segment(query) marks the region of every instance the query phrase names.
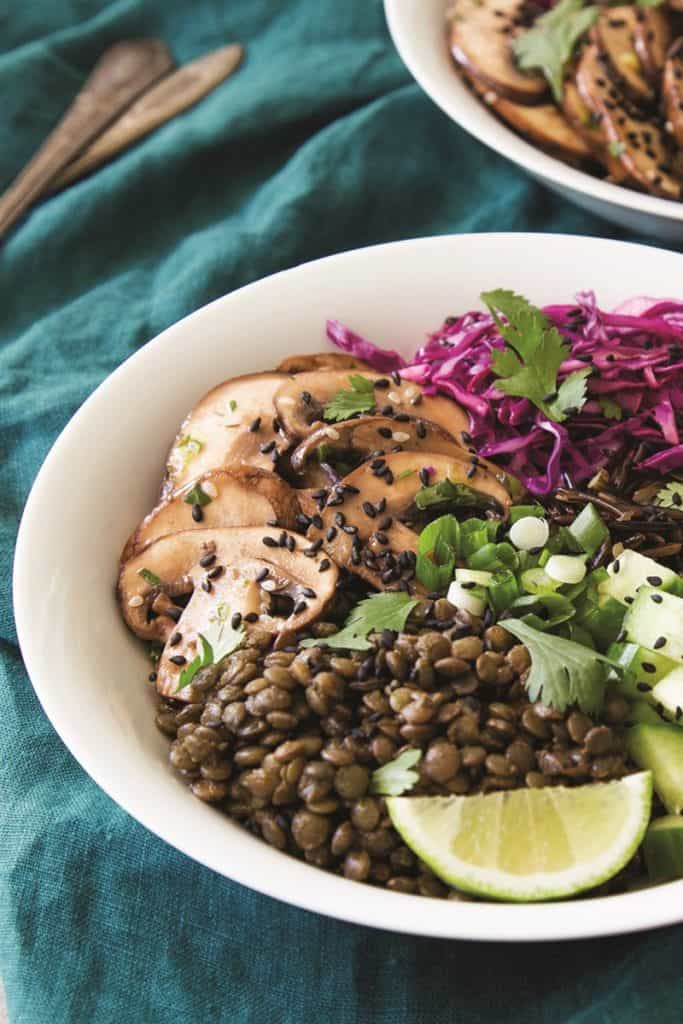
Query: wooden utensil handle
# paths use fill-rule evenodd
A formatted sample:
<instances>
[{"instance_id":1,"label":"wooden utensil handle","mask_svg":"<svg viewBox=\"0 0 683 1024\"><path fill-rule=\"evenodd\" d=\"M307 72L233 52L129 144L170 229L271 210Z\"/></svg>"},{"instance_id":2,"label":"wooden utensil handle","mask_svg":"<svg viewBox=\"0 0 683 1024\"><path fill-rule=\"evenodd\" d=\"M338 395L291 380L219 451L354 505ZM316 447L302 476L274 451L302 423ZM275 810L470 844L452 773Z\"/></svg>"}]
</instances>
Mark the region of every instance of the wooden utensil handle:
<instances>
[{"instance_id":1,"label":"wooden utensil handle","mask_svg":"<svg viewBox=\"0 0 683 1024\"><path fill-rule=\"evenodd\" d=\"M108 49L100 59L78 95L56 127L0 200L0 238L47 189L67 165L144 91L173 67L173 58L165 45L157 39L123 41Z\"/></svg>"}]
</instances>

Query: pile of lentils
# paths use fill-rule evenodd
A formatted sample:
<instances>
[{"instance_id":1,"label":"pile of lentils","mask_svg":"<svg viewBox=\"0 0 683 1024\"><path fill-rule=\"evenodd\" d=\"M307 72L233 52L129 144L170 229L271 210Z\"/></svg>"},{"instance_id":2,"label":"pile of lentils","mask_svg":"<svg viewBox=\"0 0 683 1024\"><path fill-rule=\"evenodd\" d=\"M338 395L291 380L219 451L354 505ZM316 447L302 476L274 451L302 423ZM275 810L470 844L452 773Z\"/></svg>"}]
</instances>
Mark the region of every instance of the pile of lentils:
<instances>
[{"instance_id":1,"label":"pile of lentils","mask_svg":"<svg viewBox=\"0 0 683 1024\"><path fill-rule=\"evenodd\" d=\"M562 713L528 700L523 683L530 666L529 653L500 625L489 625L441 599L419 601L402 633L386 630L371 636L372 650L343 653L324 646L324 638L339 629L334 622L317 622L313 631L321 646L273 650L271 635L252 631L247 645L194 677L190 704L162 699L156 718L159 729L172 739L170 761L199 799L214 804L274 847L343 876L401 892L455 899L464 898L437 879L403 842L391 824L382 797L370 794L372 772L408 748L420 748L419 781L410 795L474 794L515 788L578 784L615 779L635 770L625 752L621 728L629 717L629 705L622 697L608 694L598 723L576 709ZM624 885L624 873L611 883L610 891Z\"/></svg>"}]
</instances>

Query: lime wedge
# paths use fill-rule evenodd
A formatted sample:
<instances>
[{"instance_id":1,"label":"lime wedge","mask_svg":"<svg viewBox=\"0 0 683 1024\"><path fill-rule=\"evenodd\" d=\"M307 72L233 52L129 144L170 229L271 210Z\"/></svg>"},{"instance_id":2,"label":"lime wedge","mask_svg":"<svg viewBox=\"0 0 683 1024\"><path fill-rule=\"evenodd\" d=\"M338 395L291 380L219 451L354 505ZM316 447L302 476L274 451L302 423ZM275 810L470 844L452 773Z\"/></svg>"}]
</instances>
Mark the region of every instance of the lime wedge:
<instances>
[{"instance_id":1,"label":"lime wedge","mask_svg":"<svg viewBox=\"0 0 683 1024\"><path fill-rule=\"evenodd\" d=\"M652 798L652 773L645 771L611 782L568 788L521 789L466 797L389 797L386 802L393 824L407 845L446 883L467 892L507 901L532 901L569 896L601 884L614 875L631 859L642 840L649 822Z\"/></svg>"}]
</instances>

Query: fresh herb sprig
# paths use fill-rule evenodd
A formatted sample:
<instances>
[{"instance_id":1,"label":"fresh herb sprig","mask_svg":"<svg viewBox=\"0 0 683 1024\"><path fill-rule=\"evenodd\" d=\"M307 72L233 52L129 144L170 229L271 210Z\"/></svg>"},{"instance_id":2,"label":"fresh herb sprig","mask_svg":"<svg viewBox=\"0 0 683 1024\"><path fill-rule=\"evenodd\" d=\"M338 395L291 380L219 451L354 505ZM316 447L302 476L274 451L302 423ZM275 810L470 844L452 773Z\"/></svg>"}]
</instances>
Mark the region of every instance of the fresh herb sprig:
<instances>
[{"instance_id":1,"label":"fresh herb sprig","mask_svg":"<svg viewBox=\"0 0 683 1024\"><path fill-rule=\"evenodd\" d=\"M571 58L577 43L596 21L600 9L596 6L585 6L584 0L561 0L554 7L536 19L532 27L518 36L513 43L513 50L521 70L540 70L546 78L557 103L562 102L564 69Z\"/></svg>"},{"instance_id":2,"label":"fresh herb sprig","mask_svg":"<svg viewBox=\"0 0 683 1024\"><path fill-rule=\"evenodd\" d=\"M212 498L202 489L201 484L194 485L184 498L184 503L191 505L198 505L201 507L205 506L211 502Z\"/></svg>"},{"instance_id":3,"label":"fresh herb sprig","mask_svg":"<svg viewBox=\"0 0 683 1024\"><path fill-rule=\"evenodd\" d=\"M436 506L446 504L462 507L485 509L491 507L491 500L485 495L464 484L454 483L447 478L435 484L423 487L415 494L415 503L418 509L423 510Z\"/></svg>"},{"instance_id":4,"label":"fresh herb sprig","mask_svg":"<svg viewBox=\"0 0 683 1024\"><path fill-rule=\"evenodd\" d=\"M586 399L586 381L591 372L589 367L572 372L558 387L557 377L561 364L570 356L569 347L560 334L541 311L522 296L507 290L500 289L482 294L481 298L487 306L506 344L506 348L492 350L492 369L498 378L495 387L506 394L527 399L539 408L547 418L555 422L561 422L581 409Z\"/></svg>"},{"instance_id":5,"label":"fresh herb sprig","mask_svg":"<svg viewBox=\"0 0 683 1024\"><path fill-rule=\"evenodd\" d=\"M419 775L417 771L412 770L422 757L422 751L412 748L405 751L373 772L370 781L370 792L375 795L398 796L412 789L419 780Z\"/></svg>"},{"instance_id":6,"label":"fresh herb sprig","mask_svg":"<svg viewBox=\"0 0 683 1024\"><path fill-rule=\"evenodd\" d=\"M325 420L329 422L340 422L348 419L358 414L371 412L375 408L376 402L373 382L359 374L351 374L348 379L351 386L350 390L343 390L336 393L324 407L323 415Z\"/></svg>"},{"instance_id":7,"label":"fresh herb sprig","mask_svg":"<svg viewBox=\"0 0 683 1024\"><path fill-rule=\"evenodd\" d=\"M209 618L209 623L206 629L206 634L199 634L199 640L201 644L201 650L192 661L187 664L180 673L176 693L190 684L200 669L218 663L229 654L233 653L246 640L246 633L244 627L234 628L230 620L230 607L222 601L217 606L216 610Z\"/></svg>"},{"instance_id":8,"label":"fresh herb sprig","mask_svg":"<svg viewBox=\"0 0 683 1024\"><path fill-rule=\"evenodd\" d=\"M400 632L404 627L409 614L418 602L402 591L375 594L358 603L349 615L342 629L337 633L320 639L312 638L302 641L301 647L312 647L322 645L339 649L360 650L368 650L373 646L366 638L371 632L381 632L384 628Z\"/></svg>"},{"instance_id":9,"label":"fresh herb sprig","mask_svg":"<svg viewBox=\"0 0 683 1024\"><path fill-rule=\"evenodd\" d=\"M539 631L521 620L505 618L501 624L526 646L531 658L531 668L525 684L530 700L539 701L559 711L563 711L571 705L577 704L582 711L589 714L599 711L602 706L607 676L613 664L609 659L582 644Z\"/></svg>"}]
</instances>

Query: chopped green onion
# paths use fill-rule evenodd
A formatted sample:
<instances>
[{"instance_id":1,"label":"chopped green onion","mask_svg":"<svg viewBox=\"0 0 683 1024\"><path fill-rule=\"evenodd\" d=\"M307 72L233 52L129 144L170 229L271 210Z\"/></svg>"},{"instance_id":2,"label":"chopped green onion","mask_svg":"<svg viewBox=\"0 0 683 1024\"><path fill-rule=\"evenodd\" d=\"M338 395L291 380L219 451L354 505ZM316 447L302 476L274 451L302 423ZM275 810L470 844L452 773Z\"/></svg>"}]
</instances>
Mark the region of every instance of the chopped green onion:
<instances>
[{"instance_id":1,"label":"chopped green onion","mask_svg":"<svg viewBox=\"0 0 683 1024\"><path fill-rule=\"evenodd\" d=\"M538 566L542 568L546 565L548 561L551 556L551 552L548 548L544 548L538 555Z\"/></svg>"},{"instance_id":2,"label":"chopped green onion","mask_svg":"<svg viewBox=\"0 0 683 1024\"><path fill-rule=\"evenodd\" d=\"M512 526L509 532L509 539L515 547L521 550L532 550L546 544L549 536L549 527L546 519L533 516L525 516L518 519Z\"/></svg>"},{"instance_id":3,"label":"chopped green onion","mask_svg":"<svg viewBox=\"0 0 683 1024\"><path fill-rule=\"evenodd\" d=\"M455 572L455 579L461 583L466 584L467 583L485 587L489 586L493 575L491 572L481 571L477 571L470 569L457 568Z\"/></svg>"},{"instance_id":4,"label":"chopped green onion","mask_svg":"<svg viewBox=\"0 0 683 1024\"><path fill-rule=\"evenodd\" d=\"M583 551L590 555L595 553L609 536L608 528L593 505L589 503L582 510L573 522L567 529Z\"/></svg>"},{"instance_id":5,"label":"chopped green onion","mask_svg":"<svg viewBox=\"0 0 683 1024\"><path fill-rule=\"evenodd\" d=\"M552 593L559 589L560 583L547 575L543 568L538 567L529 569L523 572L520 577L520 582L523 589L528 593L534 595L548 593Z\"/></svg>"},{"instance_id":6,"label":"chopped green onion","mask_svg":"<svg viewBox=\"0 0 683 1024\"><path fill-rule=\"evenodd\" d=\"M495 566L497 561L496 543L485 543L483 546L473 552L467 560L470 568L476 570L488 570Z\"/></svg>"},{"instance_id":7,"label":"chopped green onion","mask_svg":"<svg viewBox=\"0 0 683 1024\"><path fill-rule=\"evenodd\" d=\"M454 580L450 585L447 595L448 601L456 607L467 611L471 614L479 616L482 615L486 607L486 589L479 587L475 587L471 589L464 588L462 584Z\"/></svg>"},{"instance_id":8,"label":"chopped green onion","mask_svg":"<svg viewBox=\"0 0 683 1024\"><path fill-rule=\"evenodd\" d=\"M137 571L137 574L151 586L156 586L160 584L161 580L158 576L148 569L143 567Z\"/></svg>"},{"instance_id":9,"label":"chopped green onion","mask_svg":"<svg viewBox=\"0 0 683 1024\"><path fill-rule=\"evenodd\" d=\"M505 570L494 574L491 581L488 586L488 596L491 607L498 613L507 609L515 600L519 595L519 587L517 579L513 572L509 570Z\"/></svg>"},{"instance_id":10,"label":"chopped green onion","mask_svg":"<svg viewBox=\"0 0 683 1024\"><path fill-rule=\"evenodd\" d=\"M573 604L563 595L555 593L520 596L510 605L510 611L532 628L544 631L567 621L575 616L576 610Z\"/></svg>"},{"instance_id":11,"label":"chopped green onion","mask_svg":"<svg viewBox=\"0 0 683 1024\"><path fill-rule=\"evenodd\" d=\"M510 521L513 526L520 518L533 517L544 518L546 513L542 505L533 504L535 505L519 505L513 506L510 510Z\"/></svg>"}]
</instances>

